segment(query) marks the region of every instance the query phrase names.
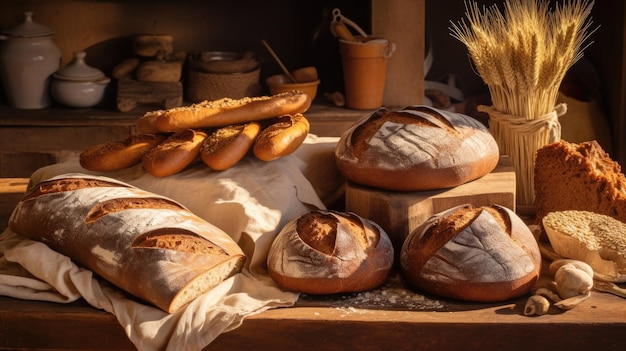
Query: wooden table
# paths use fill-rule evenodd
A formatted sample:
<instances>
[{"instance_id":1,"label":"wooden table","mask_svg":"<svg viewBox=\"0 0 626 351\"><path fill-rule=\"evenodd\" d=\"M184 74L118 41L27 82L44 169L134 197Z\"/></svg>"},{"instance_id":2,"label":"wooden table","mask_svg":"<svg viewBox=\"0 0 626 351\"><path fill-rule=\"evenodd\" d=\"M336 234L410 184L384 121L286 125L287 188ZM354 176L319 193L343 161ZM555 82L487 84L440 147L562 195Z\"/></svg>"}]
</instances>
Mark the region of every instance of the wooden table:
<instances>
[{"instance_id":1,"label":"wooden table","mask_svg":"<svg viewBox=\"0 0 626 351\"><path fill-rule=\"evenodd\" d=\"M303 295L295 307L270 310L247 318L239 328L221 335L209 346L208 350L394 350L583 350L616 350L626 348L626 300L606 293L593 292L591 297L570 311L561 311L553 306L545 316L529 317L522 315L526 297L500 303L466 303L436 299L405 288L397 275L383 288L367 293L322 298ZM18 300L0 296L0 349L73 350L130 350L134 348L113 315L91 307L81 300L67 305L43 302ZM551 280L543 275L538 285L548 284Z\"/></svg>"}]
</instances>

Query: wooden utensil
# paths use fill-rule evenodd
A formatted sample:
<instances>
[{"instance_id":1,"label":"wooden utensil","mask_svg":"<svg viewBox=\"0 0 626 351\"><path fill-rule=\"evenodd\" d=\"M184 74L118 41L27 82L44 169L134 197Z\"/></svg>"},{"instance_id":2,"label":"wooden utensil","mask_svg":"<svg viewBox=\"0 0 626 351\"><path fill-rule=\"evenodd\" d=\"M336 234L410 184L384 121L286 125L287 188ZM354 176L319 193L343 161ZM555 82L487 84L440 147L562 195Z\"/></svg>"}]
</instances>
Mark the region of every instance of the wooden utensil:
<instances>
[{"instance_id":1,"label":"wooden utensil","mask_svg":"<svg viewBox=\"0 0 626 351\"><path fill-rule=\"evenodd\" d=\"M278 64L281 68L286 76L289 78L292 83L296 83L297 81L285 66L277 55L274 51L265 40L261 40L263 44L270 53L274 59Z\"/></svg>"}]
</instances>

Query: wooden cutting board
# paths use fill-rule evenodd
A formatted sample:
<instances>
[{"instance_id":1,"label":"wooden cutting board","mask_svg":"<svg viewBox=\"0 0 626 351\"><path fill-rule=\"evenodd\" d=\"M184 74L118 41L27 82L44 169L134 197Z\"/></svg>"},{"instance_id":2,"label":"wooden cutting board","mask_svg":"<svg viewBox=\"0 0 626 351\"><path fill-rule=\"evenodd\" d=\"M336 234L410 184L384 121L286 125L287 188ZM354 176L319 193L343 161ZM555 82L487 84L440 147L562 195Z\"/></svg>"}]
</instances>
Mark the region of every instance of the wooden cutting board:
<instances>
[{"instance_id":1,"label":"wooden cutting board","mask_svg":"<svg viewBox=\"0 0 626 351\"><path fill-rule=\"evenodd\" d=\"M456 206L468 203L478 206L497 204L507 207L515 211L515 184L516 180L514 169L508 157L503 156L494 170L481 178L453 188L431 191L409 192L397 192L381 190L358 185L350 182L346 185L346 210L372 220L379 224L388 234L392 240L397 257L404 240L408 234L432 215Z\"/></svg>"}]
</instances>

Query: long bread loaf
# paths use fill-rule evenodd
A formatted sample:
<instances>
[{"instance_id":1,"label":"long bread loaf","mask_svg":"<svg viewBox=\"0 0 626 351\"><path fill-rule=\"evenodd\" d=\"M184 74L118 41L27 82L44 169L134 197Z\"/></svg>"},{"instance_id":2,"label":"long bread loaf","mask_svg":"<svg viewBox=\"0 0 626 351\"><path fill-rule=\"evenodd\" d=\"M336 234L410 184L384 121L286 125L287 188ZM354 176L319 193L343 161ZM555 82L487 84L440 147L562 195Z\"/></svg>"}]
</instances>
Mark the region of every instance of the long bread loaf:
<instances>
[{"instance_id":1,"label":"long bread loaf","mask_svg":"<svg viewBox=\"0 0 626 351\"><path fill-rule=\"evenodd\" d=\"M171 200L105 177L92 177L78 174L60 176L40 183L30 189L16 207L9 221L10 228L18 234L45 243L52 249L71 258L76 264L86 267L121 289L170 313L174 312L240 270L245 260L244 254L235 242L223 231L193 214L181 205Z\"/></svg>"}]
</instances>

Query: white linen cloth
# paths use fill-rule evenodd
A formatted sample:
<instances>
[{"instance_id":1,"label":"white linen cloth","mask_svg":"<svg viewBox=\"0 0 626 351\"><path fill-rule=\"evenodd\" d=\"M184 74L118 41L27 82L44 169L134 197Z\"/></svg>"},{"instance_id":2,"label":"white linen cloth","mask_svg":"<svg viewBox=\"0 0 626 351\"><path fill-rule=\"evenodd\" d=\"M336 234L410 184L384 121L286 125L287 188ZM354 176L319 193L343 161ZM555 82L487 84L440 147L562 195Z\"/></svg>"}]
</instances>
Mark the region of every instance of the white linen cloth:
<instances>
[{"instance_id":1,"label":"white linen cloth","mask_svg":"<svg viewBox=\"0 0 626 351\"><path fill-rule=\"evenodd\" d=\"M188 306L173 314L169 314L157 308L137 300L87 270L76 265L68 258L48 248L45 244L24 238L7 228L0 236L0 295L17 298L65 303L84 298L90 305L114 314L133 344L140 350L199 350L207 346L218 336L241 325L245 317L271 308L292 306L298 298L298 294L281 290L268 276L266 266L267 252L275 236L287 222L313 209L326 208L320 198L332 196L343 183L332 161L337 138L325 138L309 135L304 144L292 155L270 162L264 162L248 156L233 168L220 172L212 171L200 163L170 177L157 178L144 171L140 165L118 172L106 173L90 172L81 167L76 156L57 164L42 168L33 173L30 180L31 184L62 174L77 173L101 175L117 179L143 189L178 201L194 213L228 233L242 248L247 257L243 270L192 302Z\"/></svg>"}]
</instances>

